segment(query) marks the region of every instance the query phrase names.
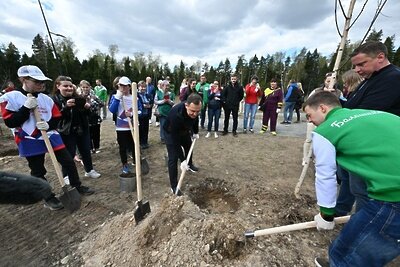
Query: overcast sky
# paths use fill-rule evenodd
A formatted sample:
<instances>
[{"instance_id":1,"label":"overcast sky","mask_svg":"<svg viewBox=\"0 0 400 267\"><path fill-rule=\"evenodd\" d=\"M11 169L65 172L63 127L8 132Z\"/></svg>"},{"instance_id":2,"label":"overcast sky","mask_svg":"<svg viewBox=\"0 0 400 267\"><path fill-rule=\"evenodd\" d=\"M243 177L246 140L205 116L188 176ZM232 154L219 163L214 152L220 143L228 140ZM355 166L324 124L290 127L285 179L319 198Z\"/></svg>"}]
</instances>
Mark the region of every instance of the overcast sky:
<instances>
[{"instance_id":1,"label":"overcast sky","mask_svg":"<svg viewBox=\"0 0 400 267\"><path fill-rule=\"evenodd\" d=\"M316 48L324 55L330 55L336 48L340 39L335 27L334 0L170 0L59 0L41 0L45 13L51 31L65 35L73 40L78 51L77 57L81 60L86 58L96 49L108 54L109 44L117 44L119 48L117 58L128 56L133 57L134 52L143 52L161 56L163 63L168 62L172 68L182 60L191 66L197 59L215 66L222 60L228 57L232 64L236 64L238 56L244 54L247 60L255 54L259 56L284 51L288 57L303 47L312 51ZM0 3L2 14L0 21L0 44L7 44L12 41L22 53L32 54L32 40L36 34L47 35L46 29L37 0L7 0ZM374 25L376 30L383 29L384 37L394 35L400 24L400 0L389 0ZM376 10L378 0L369 0L360 18L350 30L349 37L351 41L361 40L367 29ZM359 13L365 0L357 0L353 18ZM344 19L339 8L338 13L339 28L342 32ZM350 0L342 0L347 14ZM399 39L395 41L396 47L400 45Z\"/></svg>"}]
</instances>

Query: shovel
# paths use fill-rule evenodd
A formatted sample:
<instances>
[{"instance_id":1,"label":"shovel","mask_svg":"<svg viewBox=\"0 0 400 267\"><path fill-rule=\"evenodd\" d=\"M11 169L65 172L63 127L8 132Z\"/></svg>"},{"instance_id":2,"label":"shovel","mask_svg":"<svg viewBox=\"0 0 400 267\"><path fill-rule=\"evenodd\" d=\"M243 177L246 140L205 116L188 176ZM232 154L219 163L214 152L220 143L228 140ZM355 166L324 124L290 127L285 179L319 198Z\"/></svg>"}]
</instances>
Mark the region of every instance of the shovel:
<instances>
[{"instance_id":1,"label":"shovel","mask_svg":"<svg viewBox=\"0 0 400 267\"><path fill-rule=\"evenodd\" d=\"M140 158L141 170L143 175L145 175L149 173L149 165L146 158L142 158L141 160ZM136 130L134 132L134 126L133 128L132 123L130 119L128 117L128 122L129 126L132 136L133 140L135 140L135 135L134 133ZM126 111L127 111L123 97L122 97L121 101L123 109ZM135 141L135 151L137 145L140 145L139 142L137 142ZM135 157L137 160L137 157L135 153Z\"/></svg>"},{"instance_id":2,"label":"shovel","mask_svg":"<svg viewBox=\"0 0 400 267\"><path fill-rule=\"evenodd\" d=\"M183 169L180 176L177 187L176 188L175 194L178 195L179 192L183 182L183 180L187 171L186 169ZM195 137L193 140L187 156L186 158L186 162L188 163L193 151L194 146L197 139Z\"/></svg>"},{"instance_id":3,"label":"shovel","mask_svg":"<svg viewBox=\"0 0 400 267\"><path fill-rule=\"evenodd\" d=\"M143 201L142 191L141 176L141 160L136 162L136 172L137 192L137 196L138 200L136 201L137 206L134 212L134 217L137 225L141 220L143 220L146 215L151 212L150 205L148 201ZM130 123L131 130L135 144L135 159L141 159L140 151L138 121L138 112L137 89L137 85L134 81L132 84L132 94L133 120L134 124L133 127L133 131Z\"/></svg>"},{"instance_id":4,"label":"shovel","mask_svg":"<svg viewBox=\"0 0 400 267\"><path fill-rule=\"evenodd\" d=\"M291 231L307 229L316 227L316 222L314 221L310 221L308 222L294 224L283 226L276 227L253 231L246 231L245 233L245 237L249 238L266 235L278 233L288 232ZM350 215L347 216L337 217L334 220L336 224L341 224L345 223L350 219Z\"/></svg>"},{"instance_id":5,"label":"shovel","mask_svg":"<svg viewBox=\"0 0 400 267\"><path fill-rule=\"evenodd\" d=\"M61 185L63 192L64 192L59 198L64 207L70 211L71 213L79 209L81 204L81 197L79 193L75 187L72 188L66 185L63 178L63 175L51 144L46 131L41 131L42 136L54 167L59 181ZM34 109L34 114L36 121L41 121L41 117L37 108Z\"/></svg>"}]
</instances>

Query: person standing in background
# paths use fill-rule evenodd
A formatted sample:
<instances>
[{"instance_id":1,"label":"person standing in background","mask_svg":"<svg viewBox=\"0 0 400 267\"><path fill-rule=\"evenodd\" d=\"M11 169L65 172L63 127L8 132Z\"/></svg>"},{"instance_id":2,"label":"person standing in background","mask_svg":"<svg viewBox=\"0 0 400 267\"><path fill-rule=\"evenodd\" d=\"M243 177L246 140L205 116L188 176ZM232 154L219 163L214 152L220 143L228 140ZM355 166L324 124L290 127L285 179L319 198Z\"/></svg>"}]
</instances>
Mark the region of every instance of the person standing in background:
<instances>
[{"instance_id":1,"label":"person standing in background","mask_svg":"<svg viewBox=\"0 0 400 267\"><path fill-rule=\"evenodd\" d=\"M201 129L205 129L204 123L205 125L205 120L208 103L208 92L210 88L210 85L207 81L205 74L202 74L200 77L200 82L197 83L195 88L196 88L197 93L202 97L202 108L200 116L200 121Z\"/></svg>"},{"instance_id":2,"label":"person standing in background","mask_svg":"<svg viewBox=\"0 0 400 267\"><path fill-rule=\"evenodd\" d=\"M246 85L245 90L245 95L244 99L245 103L244 113L243 124L243 133L247 133L247 128L249 125L249 131L250 133L254 133L254 123L257 110L258 102L258 95L259 97L261 92L262 93L260 89L260 85L258 83L258 78L257 76L253 76L250 83ZM250 122L248 126L248 123L249 118L250 116Z\"/></svg>"},{"instance_id":3,"label":"person standing in background","mask_svg":"<svg viewBox=\"0 0 400 267\"><path fill-rule=\"evenodd\" d=\"M222 104L221 99L221 89L218 81L214 81L212 85L211 84L211 88L208 92L208 124L206 138L210 138L211 132L213 121L214 123L214 138L218 138L219 121L221 113Z\"/></svg>"},{"instance_id":4,"label":"person standing in background","mask_svg":"<svg viewBox=\"0 0 400 267\"><path fill-rule=\"evenodd\" d=\"M225 113L223 135L228 135L229 120L232 112L233 121L232 132L234 137L237 137L238 116L240 100L241 101L244 95L244 91L242 86L238 84L238 79L236 74L231 75L231 79L229 84L223 88L221 95L221 99L223 104L224 112Z\"/></svg>"},{"instance_id":5,"label":"person standing in background","mask_svg":"<svg viewBox=\"0 0 400 267\"><path fill-rule=\"evenodd\" d=\"M150 108L149 113L149 124L152 124L151 118L152 116L152 109L154 105L154 98L156 93L156 89L154 85L153 86L151 77L146 77L146 93L149 99Z\"/></svg>"},{"instance_id":6,"label":"person standing in background","mask_svg":"<svg viewBox=\"0 0 400 267\"><path fill-rule=\"evenodd\" d=\"M281 88L279 87L276 79L271 79L270 88L266 88L263 93L262 97L260 101L259 108L263 113L262 123L262 127L259 133L265 133L268 129L268 121L270 126L271 135L275 136L277 135L276 130L277 118L283 104L283 94Z\"/></svg>"},{"instance_id":7,"label":"person standing in background","mask_svg":"<svg viewBox=\"0 0 400 267\"><path fill-rule=\"evenodd\" d=\"M103 86L102 83L101 79L96 79L96 85L94 88L95 95L103 102L103 108L102 106L103 114L103 118L101 119L105 120L107 117L107 104L106 106L108 96L106 87Z\"/></svg>"}]
</instances>

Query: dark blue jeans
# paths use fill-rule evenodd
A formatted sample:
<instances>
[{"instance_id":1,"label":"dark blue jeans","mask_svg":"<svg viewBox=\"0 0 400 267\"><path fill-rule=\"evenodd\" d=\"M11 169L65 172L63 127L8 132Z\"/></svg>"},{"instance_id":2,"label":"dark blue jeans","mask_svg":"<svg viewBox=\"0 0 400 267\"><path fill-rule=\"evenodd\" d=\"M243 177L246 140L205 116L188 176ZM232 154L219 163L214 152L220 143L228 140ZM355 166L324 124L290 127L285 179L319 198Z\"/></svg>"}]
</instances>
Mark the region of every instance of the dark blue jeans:
<instances>
[{"instance_id":1,"label":"dark blue jeans","mask_svg":"<svg viewBox=\"0 0 400 267\"><path fill-rule=\"evenodd\" d=\"M38 202L38 201L50 198L53 195L51 191L51 187L49 183L43 179L27 175L13 173L0 171L0 203L26 204L30 204Z\"/></svg>"},{"instance_id":2,"label":"dark blue jeans","mask_svg":"<svg viewBox=\"0 0 400 267\"><path fill-rule=\"evenodd\" d=\"M362 178L352 173L349 173L349 177L350 189L351 193L354 195L356 203L356 211L360 210L369 200L368 194L367 192L367 188L366 184Z\"/></svg>"},{"instance_id":3,"label":"dark blue jeans","mask_svg":"<svg viewBox=\"0 0 400 267\"><path fill-rule=\"evenodd\" d=\"M219 125L219 121L221 114L221 109L210 109L209 107L208 112L208 124L207 131L210 132L211 132L213 122L214 122L214 126L215 132L218 132Z\"/></svg>"},{"instance_id":4,"label":"dark blue jeans","mask_svg":"<svg viewBox=\"0 0 400 267\"><path fill-rule=\"evenodd\" d=\"M297 102L286 102L284 108L284 121L289 122L293 121L292 120L294 107L296 103Z\"/></svg>"},{"instance_id":5,"label":"dark blue jeans","mask_svg":"<svg viewBox=\"0 0 400 267\"><path fill-rule=\"evenodd\" d=\"M377 201L370 199L361 209L351 216L350 220L343 228L339 235L332 243L329 250L330 266L335 267L362 266L375 267L380 267L385 265L400 255L400 202L394 203Z\"/></svg>"}]
</instances>

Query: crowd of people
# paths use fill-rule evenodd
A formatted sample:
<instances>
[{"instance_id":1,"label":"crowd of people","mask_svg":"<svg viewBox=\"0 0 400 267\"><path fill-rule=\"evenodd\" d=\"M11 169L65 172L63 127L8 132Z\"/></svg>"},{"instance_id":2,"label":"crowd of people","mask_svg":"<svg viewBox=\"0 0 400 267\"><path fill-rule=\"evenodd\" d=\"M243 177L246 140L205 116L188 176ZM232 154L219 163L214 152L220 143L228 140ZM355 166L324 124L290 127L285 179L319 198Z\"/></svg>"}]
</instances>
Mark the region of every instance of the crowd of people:
<instances>
[{"instance_id":1,"label":"crowd of people","mask_svg":"<svg viewBox=\"0 0 400 267\"><path fill-rule=\"evenodd\" d=\"M281 124L288 125L301 122L300 111L302 106L308 121L306 138L304 145L303 165L309 163L311 154L315 162L317 203L321 210L315 217L317 228L329 230L334 228L334 218L351 213L355 202L355 212L329 248L329 261L316 257L316 266L383 266L400 254L399 242L400 238L400 169L396 161L400 156L396 148L400 141L395 130L400 128L400 69L389 62L385 45L380 42L368 42L355 49L350 58L355 68L344 73L342 77L344 88L339 90L333 73L326 73L323 85L311 92L306 100L301 83L293 79L284 90L274 78L265 90L260 87L257 76L251 77L251 81L243 87L240 83L236 74L231 75L229 83L222 87L218 80L208 84L205 74L201 76L198 82L193 78L184 79L179 89L179 104L168 77L153 86L150 77L138 82L137 100L132 100L132 81L126 76L116 77L113 84L114 89L107 104L107 90L101 83L100 79L96 80L96 87L92 90L89 81L82 80L76 89L69 77L60 76L55 79L52 95L44 94L44 83L49 80L37 66L22 66L17 72L23 88L10 90L0 97L0 107L5 124L13 129L20 156L25 157L31 170L32 177L19 177L31 186L32 199L45 199L45 206L55 210L63 207L47 185L36 181L33 177L45 180L44 156L47 151L40 134L46 130L68 183L84 195L95 193L92 189L82 185L73 159L78 152L82 160L86 177L97 178L101 175L94 170L91 155L100 150L100 124L107 116L107 109L113 114L121 163L121 175L132 175L131 166L135 164L135 145L145 150L149 147L148 136L153 114L159 127L160 143L165 144L168 154L168 170L171 191L179 196L183 193L177 190L178 167L195 172L200 170L194 163L193 156L187 157L193 140L199 138L199 128L206 130L205 138L210 138L213 129L215 138L219 138L219 121L223 110L224 116L222 135L227 135L232 116L231 131L234 137L238 137L238 122L240 103L244 102L243 133L254 133L257 109L262 111L262 125L258 132L263 135L269 130L272 136L276 136L278 115L283 110L283 120ZM140 143L136 145L132 135L133 101L137 101ZM42 120L37 122L31 112L35 109L39 110ZM128 164L128 153L132 154L133 164ZM33 188L41 188L42 194L33 193ZM9 173L0 173L0 178L14 175ZM294 111L297 117L293 123Z\"/></svg>"}]
</instances>

